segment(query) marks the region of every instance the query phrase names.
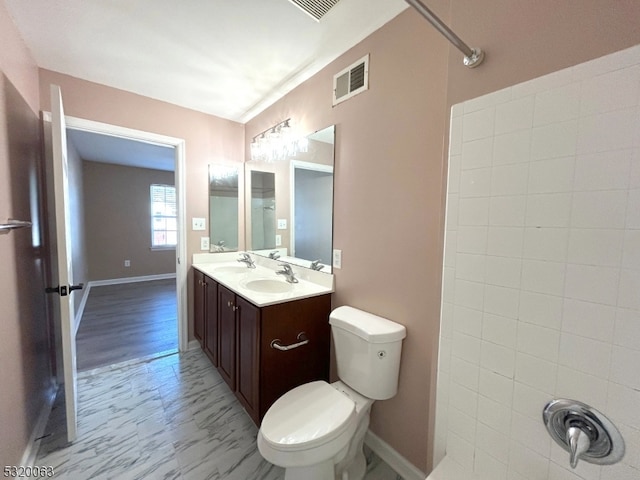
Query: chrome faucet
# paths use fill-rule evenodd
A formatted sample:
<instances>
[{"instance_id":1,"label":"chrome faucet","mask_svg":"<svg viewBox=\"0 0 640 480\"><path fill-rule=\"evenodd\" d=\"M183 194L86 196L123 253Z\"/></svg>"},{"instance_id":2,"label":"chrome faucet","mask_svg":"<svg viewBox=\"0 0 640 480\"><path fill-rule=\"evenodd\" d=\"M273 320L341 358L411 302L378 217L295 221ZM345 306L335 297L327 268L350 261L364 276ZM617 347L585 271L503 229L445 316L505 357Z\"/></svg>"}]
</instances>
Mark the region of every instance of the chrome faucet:
<instances>
[{"instance_id":1,"label":"chrome faucet","mask_svg":"<svg viewBox=\"0 0 640 480\"><path fill-rule=\"evenodd\" d=\"M282 263L278 265L283 268L283 270L277 271L276 274L283 275L285 275L287 283L298 283L298 280L295 275L290 264L286 263Z\"/></svg>"},{"instance_id":2,"label":"chrome faucet","mask_svg":"<svg viewBox=\"0 0 640 480\"><path fill-rule=\"evenodd\" d=\"M280 253L276 250L269 253L269 258L275 260L276 260L280 257Z\"/></svg>"},{"instance_id":3,"label":"chrome faucet","mask_svg":"<svg viewBox=\"0 0 640 480\"><path fill-rule=\"evenodd\" d=\"M312 270L319 271L324 268L325 265L324 264L320 264L321 260L319 258L318 260L312 261L310 267Z\"/></svg>"},{"instance_id":4,"label":"chrome faucet","mask_svg":"<svg viewBox=\"0 0 640 480\"><path fill-rule=\"evenodd\" d=\"M240 252L241 258L237 259L238 262L241 262L246 264L248 268L256 268L254 261L251 258L249 254L242 252L241 254Z\"/></svg>"}]
</instances>

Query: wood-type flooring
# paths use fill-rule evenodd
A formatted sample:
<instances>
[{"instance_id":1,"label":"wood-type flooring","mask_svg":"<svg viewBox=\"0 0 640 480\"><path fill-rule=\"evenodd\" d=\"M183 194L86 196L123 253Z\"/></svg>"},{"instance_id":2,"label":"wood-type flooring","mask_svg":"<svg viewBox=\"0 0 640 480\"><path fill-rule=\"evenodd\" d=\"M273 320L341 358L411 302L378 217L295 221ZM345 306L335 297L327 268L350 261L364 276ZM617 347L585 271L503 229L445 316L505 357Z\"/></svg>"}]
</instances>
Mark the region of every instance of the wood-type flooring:
<instances>
[{"instance_id":1,"label":"wood-type flooring","mask_svg":"<svg viewBox=\"0 0 640 480\"><path fill-rule=\"evenodd\" d=\"M147 357L162 352L175 351L178 347L176 284L175 279L140 282L92 287L90 291L76 337L77 369L83 371L138 358Z\"/></svg>"}]
</instances>

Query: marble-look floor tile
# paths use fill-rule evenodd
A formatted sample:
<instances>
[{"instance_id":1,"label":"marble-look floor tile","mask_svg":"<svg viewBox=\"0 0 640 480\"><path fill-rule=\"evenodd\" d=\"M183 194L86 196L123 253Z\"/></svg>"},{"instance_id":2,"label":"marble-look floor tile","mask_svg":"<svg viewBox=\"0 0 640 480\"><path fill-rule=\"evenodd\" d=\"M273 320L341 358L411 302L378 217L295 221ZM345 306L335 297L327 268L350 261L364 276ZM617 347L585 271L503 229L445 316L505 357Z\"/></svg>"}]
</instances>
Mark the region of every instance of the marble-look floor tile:
<instances>
[{"instance_id":1,"label":"marble-look floor tile","mask_svg":"<svg viewBox=\"0 0 640 480\"><path fill-rule=\"evenodd\" d=\"M78 439L69 446L64 439L64 402L57 401L35 464L53 466L58 480L284 480L284 470L265 461L257 450L256 437L258 430L205 355L199 349L181 354L164 355L81 372L78 383ZM367 454L368 468L365 480L401 480L393 470L368 450Z\"/></svg>"}]
</instances>

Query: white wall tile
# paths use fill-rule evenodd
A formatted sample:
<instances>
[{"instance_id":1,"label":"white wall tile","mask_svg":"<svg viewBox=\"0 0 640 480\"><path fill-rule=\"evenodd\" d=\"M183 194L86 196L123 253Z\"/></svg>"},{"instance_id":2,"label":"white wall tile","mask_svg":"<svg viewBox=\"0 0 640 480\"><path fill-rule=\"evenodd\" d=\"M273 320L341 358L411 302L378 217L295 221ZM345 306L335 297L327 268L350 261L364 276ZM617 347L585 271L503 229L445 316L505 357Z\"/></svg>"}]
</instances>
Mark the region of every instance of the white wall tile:
<instances>
[{"instance_id":1,"label":"white wall tile","mask_svg":"<svg viewBox=\"0 0 640 480\"><path fill-rule=\"evenodd\" d=\"M495 134L497 135L514 131L516 130L531 129L533 124L534 102L534 96L527 96L498 105L495 110Z\"/></svg>"},{"instance_id":2,"label":"white wall tile","mask_svg":"<svg viewBox=\"0 0 640 480\"><path fill-rule=\"evenodd\" d=\"M531 152L531 140L532 134L531 130L527 129L496 136L493 140L493 165L499 165L525 163L530 160Z\"/></svg>"},{"instance_id":3,"label":"white wall tile","mask_svg":"<svg viewBox=\"0 0 640 480\"><path fill-rule=\"evenodd\" d=\"M488 439L479 439L477 442L478 448L475 454L474 473L475 472L485 478L489 478L493 480L507 480L507 474L508 468L506 462L502 462L489 453L486 453L479 448L486 442L491 442L494 440Z\"/></svg>"},{"instance_id":4,"label":"white wall tile","mask_svg":"<svg viewBox=\"0 0 640 480\"><path fill-rule=\"evenodd\" d=\"M486 254L487 244L488 227L484 226L460 226L457 231L458 235L456 244L458 252L462 253L481 254Z\"/></svg>"},{"instance_id":5,"label":"white wall tile","mask_svg":"<svg viewBox=\"0 0 640 480\"><path fill-rule=\"evenodd\" d=\"M512 415L511 431L510 435L512 440L521 443L526 447L536 452L545 457L549 456L552 438L549 435L544 425L540 420L539 413L535 418L515 412Z\"/></svg>"},{"instance_id":6,"label":"white wall tile","mask_svg":"<svg viewBox=\"0 0 640 480\"><path fill-rule=\"evenodd\" d=\"M527 208L525 222L527 226L539 227L568 227L570 223L572 203L572 193L555 193L553 194L535 194L527 196Z\"/></svg>"},{"instance_id":7,"label":"white wall tile","mask_svg":"<svg viewBox=\"0 0 640 480\"><path fill-rule=\"evenodd\" d=\"M464 412L473 417L477 417L478 403L478 394L475 392L453 382L450 385L450 406Z\"/></svg>"},{"instance_id":8,"label":"white wall tile","mask_svg":"<svg viewBox=\"0 0 640 480\"><path fill-rule=\"evenodd\" d=\"M490 166L492 164L493 148L493 136L473 141L465 142L462 146L462 159L461 168L464 170Z\"/></svg>"},{"instance_id":9,"label":"white wall tile","mask_svg":"<svg viewBox=\"0 0 640 480\"><path fill-rule=\"evenodd\" d=\"M483 313L479 310L470 309L461 305L455 305L453 308L453 330L458 332L478 338L482 338L483 320Z\"/></svg>"},{"instance_id":10,"label":"white wall tile","mask_svg":"<svg viewBox=\"0 0 640 480\"><path fill-rule=\"evenodd\" d=\"M491 197L489 204L489 225L496 226L524 226L525 222L526 202L528 198L524 195L511 196Z\"/></svg>"},{"instance_id":11,"label":"white wall tile","mask_svg":"<svg viewBox=\"0 0 640 480\"><path fill-rule=\"evenodd\" d=\"M468 471L472 471L474 462L474 445L451 432L448 433L447 440L447 445L446 449L448 457Z\"/></svg>"},{"instance_id":12,"label":"white wall tile","mask_svg":"<svg viewBox=\"0 0 640 480\"><path fill-rule=\"evenodd\" d=\"M514 349L516 345L517 331L517 320L492 314L484 313L482 321L482 339L495 344Z\"/></svg>"},{"instance_id":13,"label":"white wall tile","mask_svg":"<svg viewBox=\"0 0 640 480\"><path fill-rule=\"evenodd\" d=\"M535 99L534 126L546 125L552 123L561 122L577 118L580 111L580 97L581 85L577 81L560 87L544 91L536 94Z\"/></svg>"},{"instance_id":14,"label":"white wall tile","mask_svg":"<svg viewBox=\"0 0 640 480\"><path fill-rule=\"evenodd\" d=\"M607 415L615 422L621 422L637 430L640 430L640 409L636 407L640 404L640 391L634 389L629 387L612 382L610 382L608 392Z\"/></svg>"},{"instance_id":15,"label":"white wall tile","mask_svg":"<svg viewBox=\"0 0 640 480\"><path fill-rule=\"evenodd\" d=\"M606 410L607 398L608 380L588 374L569 367L559 366L558 371L558 375L557 386L555 394L556 398L578 399L582 402L592 406L602 412Z\"/></svg>"},{"instance_id":16,"label":"white wall tile","mask_svg":"<svg viewBox=\"0 0 640 480\"><path fill-rule=\"evenodd\" d=\"M545 407L552 398L549 393L538 390L520 382L514 382L513 406L513 410L528 416L531 418L540 418L541 415Z\"/></svg>"},{"instance_id":17,"label":"white wall tile","mask_svg":"<svg viewBox=\"0 0 640 480\"><path fill-rule=\"evenodd\" d=\"M463 226L473 226L488 225L489 215L489 198L474 198L472 199L460 199L458 206L458 225Z\"/></svg>"},{"instance_id":18,"label":"white wall tile","mask_svg":"<svg viewBox=\"0 0 640 480\"><path fill-rule=\"evenodd\" d=\"M491 371L508 378L513 378L515 367L515 350L510 348L499 345L483 340L481 344L481 357L480 366L484 369Z\"/></svg>"},{"instance_id":19,"label":"white wall tile","mask_svg":"<svg viewBox=\"0 0 640 480\"><path fill-rule=\"evenodd\" d=\"M553 158L573 156L576 152L576 148L578 139L578 122L574 120L571 121L548 125L534 128L532 133L531 152L531 160L539 160Z\"/></svg>"},{"instance_id":20,"label":"white wall tile","mask_svg":"<svg viewBox=\"0 0 640 480\"><path fill-rule=\"evenodd\" d=\"M631 169L630 178L630 182L629 187L632 189L636 189L640 188L640 148L634 148L632 152Z\"/></svg>"},{"instance_id":21,"label":"white wall tile","mask_svg":"<svg viewBox=\"0 0 640 480\"><path fill-rule=\"evenodd\" d=\"M508 101L512 99L511 86L503 89L469 100L461 104L464 113L469 113L474 112L492 107Z\"/></svg>"},{"instance_id":22,"label":"white wall tile","mask_svg":"<svg viewBox=\"0 0 640 480\"><path fill-rule=\"evenodd\" d=\"M460 180L461 166L461 155L450 155L449 158L448 183L448 193L459 193Z\"/></svg>"},{"instance_id":23,"label":"white wall tile","mask_svg":"<svg viewBox=\"0 0 640 480\"><path fill-rule=\"evenodd\" d=\"M527 227L525 230L524 239L523 258L559 262L565 262L567 259L567 250L569 238L569 229L565 228L539 227Z\"/></svg>"},{"instance_id":24,"label":"white wall tile","mask_svg":"<svg viewBox=\"0 0 640 480\"><path fill-rule=\"evenodd\" d=\"M575 180L574 187L576 191L591 190L608 190L625 189L629 187L631 167L633 155L633 149L610 151L579 155L576 159L575 166Z\"/></svg>"},{"instance_id":25,"label":"white wall tile","mask_svg":"<svg viewBox=\"0 0 640 480\"><path fill-rule=\"evenodd\" d=\"M581 115L588 115L626 108L637 105L640 97L640 67L633 66L593 77L587 79L582 82L582 101L580 111Z\"/></svg>"},{"instance_id":26,"label":"white wall tile","mask_svg":"<svg viewBox=\"0 0 640 480\"><path fill-rule=\"evenodd\" d=\"M462 152L462 116L452 116L450 124L449 149L449 155L460 155ZM451 109L454 110L455 106Z\"/></svg>"},{"instance_id":27,"label":"white wall tile","mask_svg":"<svg viewBox=\"0 0 640 480\"><path fill-rule=\"evenodd\" d=\"M562 327L562 331L598 340L611 342L614 334L615 318L616 311L615 307L606 305L583 301L569 298L564 298L564 305Z\"/></svg>"},{"instance_id":28,"label":"white wall tile","mask_svg":"<svg viewBox=\"0 0 640 480\"><path fill-rule=\"evenodd\" d=\"M453 433L469 443L474 443L476 435L476 423L475 418L460 410L450 407L448 411L448 419L447 419L449 431Z\"/></svg>"},{"instance_id":29,"label":"white wall tile","mask_svg":"<svg viewBox=\"0 0 640 480\"><path fill-rule=\"evenodd\" d=\"M608 379L611 360L611 344L594 340L563 332L561 335L559 358L559 363L567 367L604 379Z\"/></svg>"},{"instance_id":30,"label":"white wall tile","mask_svg":"<svg viewBox=\"0 0 640 480\"><path fill-rule=\"evenodd\" d=\"M588 265L607 266L615 267L620 266L623 250L624 230L602 229L585 229L571 228L569 234L568 257L568 262L572 263Z\"/></svg>"},{"instance_id":31,"label":"white wall tile","mask_svg":"<svg viewBox=\"0 0 640 480\"><path fill-rule=\"evenodd\" d=\"M484 294L484 284L457 279L456 278L455 283L454 303L469 308L479 310L483 310Z\"/></svg>"},{"instance_id":32,"label":"white wall tile","mask_svg":"<svg viewBox=\"0 0 640 480\"><path fill-rule=\"evenodd\" d=\"M463 253L458 253L456 256L456 278L479 282L485 282L486 256L482 255L467 254Z\"/></svg>"},{"instance_id":33,"label":"white wall tile","mask_svg":"<svg viewBox=\"0 0 640 480\"><path fill-rule=\"evenodd\" d=\"M557 362L558 356L560 337L560 333L558 330L547 328L532 324L520 322L517 331L517 351L521 352L553 362Z\"/></svg>"},{"instance_id":34,"label":"white wall tile","mask_svg":"<svg viewBox=\"0 0 640 480\"><path fill-rule=\"evenodd\" d=\"M529 168L528 164L516 164L512 165L494 166L491 173L491 182L490 191L492 196L515 195L522 195L527 193L528 173Z\"/></svg>"},{"instance_id":35,"label":"white wall tile","mask_svg":"<svg viewBox=\"0 0 640 480\"><path fill-rule=\"evenodd\" d=\"M478 421L483 424L489 426L494 430L506 436L509 436L511 421L511 410L505 410L504 405L494 401L491 399L480 395L478 406Z\"/></svg>"},{"instance_id":36,"label":"white wall tile","mask_svg":"<svg viewBox=\"0 0 640 480\"><path fill-rule=\"evenodd\" d=\"M485 288L484 304L483 308L485 312L511 318L516 319L518 314L519 298L519 291L514 288L509 288L492 285L486 285Z\"/></svg>"},{"instance_id":37,"label":"white wall tile","mask_svg":"<svg viewBox=\"0 0 640 480\"><path fill-rule=\"evenodd\" d=\"M575 161L575 157L571 156L531 162L529 167L528 192L533 194L540 193L547 193L568 192L573 190Z\"/></svg>"},{"instance_id":38,"label":"white wall tile","mask_svg":"<svg viewBox=\"0 0 640 480\"><path fill-rule=\"evenodd\" d=\"M608 305L616 305L616 301L618 281L620 277L620 270L616 268L594 266L588 265L581 265L567 264L565 296L569 298Z\"/></svg>"},{"instance_id":39,"label":"white wall tile","mask_svg":"<svg viewBox=\"0 0 640 480\"><path fill-rule=\"evenodd\" d=\"M466 170L462 170L460 177L460 198L477 197L485 197L490 195L491 181L491 168L477 168L479 169Z\"/></svg>"},{"instance_id":40,"label":"white wall tile","mask_svg":"<svg viewBox=\"0 0 640 480\"><path fill-rule=\"evenodd\" d=\"M515 380L537 390L545 392L551 395L555 392L558 364L519 352L516 355L516 365Z\"/></svg>"},{"instance_id":41,"label":"white wall tile","mask_svg":"<svg viewBox=\"0 0 640 480\"><path fill-rule=\"evenodd\" d=\"M519 317L520 321L531 323L550 328L561 329L562 319L563 297L525 291L521 291L520 296Z\"/></svg>"},{"instance_id":42,"label":"white wall tile","mask_svg":"<svg viewBox=\"0 0 640 480\"><path fill-rule=\"evenodd\" d=\"M613 344L625 347L640 350L640 310L631 310L622 308L618 308L616 311L615 327Z\"/></svg>"},{"instance_id":43,"label":"white wall tile","mask_svg":"<svg viewBox=\"0 0 640 480\"><path fill-rule=\"evenodd\" d=\"M563 294L564 286L566 265L560 262L556 262L532 260L523 259L522 281L521 285L523 290L546 294L559 296Z\"/></svg>"},{"instance_id":44,"label":"white wall tile","mask_svg":"<svg viewBox=\"0 0 640 480\"><path fill-rule=\"evenodd\" d=\"M509 464L509 469L514 471L521 475L528 480L538 480L548 477L549 462L548 458L518 443L513 442L511 446Z\"/></svg>"},{"instance_id":45,"label":"white wall tile","mask_svg":"<svg viewBox=\"0 0 640 480\"><path fill-rule=\"evenodd\" d=\"M504 227L490 226L488 230L487 251L488 256L489 255L515 257L520 258L522 255L524 232L524 228L512 227Z\"/></svg>"},{"instance_id":46,"label":"white wall tile","mask_svg":"<svg viewBox=\"0 0 640 480\"><path fill-rule=\"evenodd\" d=\"M470 113L465 113L463 117L463 132L462 137L464 142L470 141L493 136L495 110L492 106L487 108Z\"/></svg>"},{"instance_id":47,"label":"white wall tile","mask_svg":"<svg viewBox=\"0 0 640 480\"><path fill-rule=\"evenodd\" d=\"M487 284L495 285L514 288L519 288L522 268L521 260L517 258L491 256L487 256L485 280Z\"/></svg>"},{"instance_id":48,"label":"white wall tile","mask_svg":"<svg viewBox=\"0 0 640 480\"><path fill-rule=\"evenodd\" d=\"M583 117L580 118L577 139L576 153L583 154L633 148L638 124L637 113L636 107L622 110Z\"/></svg>"},{"instance_id":49,"label":"white wall tile","mask_svg":"<svg viewBox=\"0 0 640 480\"><path fill-rule=\"evenodd\" d=\"M479 387L480 398L485 397L499 403L502 410L512 405L513 391L513 387L514 383L512 378L509 378L487 369L480 368ZM508 428L504 430L504 433L508 433Z\"/></svg>"},{"instance_id":50,"label":"white wall tile","mask_svg":"<svg viewBox=\"0 0 640 480\"><path fill-rule=\"evenodd\" d=\"M473 391L478 391L479 371L479 365L471 363L454 356L451 360L451 364L450 379L454 382ZM468 440L472 440L472 438L467 438Z\"/></svg>"},{"instance_id":51,"label":"white wall tile","mask_svg":"<svg viewBox=\"0 0 640 480\"><path fill-rule=\"evenodd\" d=\"M452 357L457 357L470 363L480 364L480 350L481 342L479 338L454 331L452 343Z\"/></svg>"},{"instance_id":52,"label":"white wall tile","mask_svg":"<svg viewBox=\"0 0 640 480\"><path fill-rule=\"evenodd\" d=\"M628 192L628 196L626 208L626 216L625 225L627 229L640 229L640 189L633 189Z\"/></svg>"},{"instance_id":53,"label":"white wall tile","mask_svg":"<svg viewBox=\"0 0 640 480\"><path fill-rule=\"evenodd\" d=\"M575 192L573 195L573 200L571 222L571 227L582 228L602 228L623 229L625 224L625 213L628 195L626 190L614 190L611 191Z\"/></svg>"},{"instance_id":54,"label":"white wall tile","mask_svg":"<svg viewBox=\"0 0 640 480\"><path fill-rule=\"evenodd\" d=\"M626 230L624 233L624 239L622 257L622 267L626 269L633 269L640 270L640 230Z\"/></svg>"},{"instance_id":55,"label":"white wall tile","mask_svg":"<svg viewBox=\"0 0 640 480\"><path fill-rule=\"evenodd\" d=\"M626 349L628 348L617 346L613 346L613 350L611 364L611 381L624 385L636 390L640 390L640 376L639 372L640 358L640 350Z\"/></svg>"}]
</instances>

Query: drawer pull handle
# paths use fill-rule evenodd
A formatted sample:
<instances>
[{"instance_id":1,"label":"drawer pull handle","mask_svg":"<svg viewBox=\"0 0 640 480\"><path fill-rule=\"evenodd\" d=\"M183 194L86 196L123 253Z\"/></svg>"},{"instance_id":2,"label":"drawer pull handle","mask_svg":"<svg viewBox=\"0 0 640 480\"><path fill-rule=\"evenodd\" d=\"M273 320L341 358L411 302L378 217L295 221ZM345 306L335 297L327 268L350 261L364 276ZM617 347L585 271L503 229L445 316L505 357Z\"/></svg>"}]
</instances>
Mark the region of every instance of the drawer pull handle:
<instances>
[{"instance_id":1,"label":"drawer pull handle","mask_svg":"<svg viewBox=\"0 0 640 480\"><path fill-rule=\"evenodd\" d=\"M276 339L272 340L271 344L271 348L273 348L282 351L286 351L294 349L309 343L309 339L306 336L305 332L300 332L297 336L298 342L290 345L284 346L280 344L280 339Z\"/></svg>"}]
</instances>

